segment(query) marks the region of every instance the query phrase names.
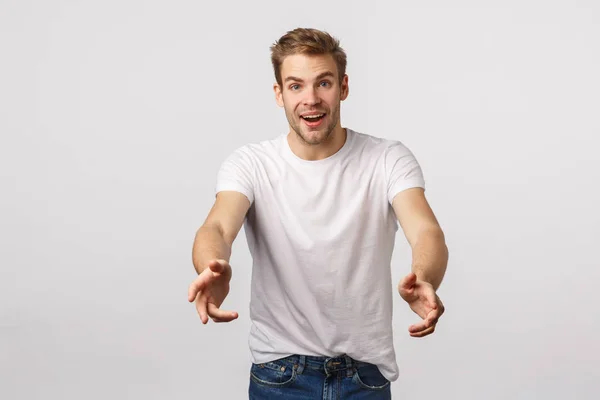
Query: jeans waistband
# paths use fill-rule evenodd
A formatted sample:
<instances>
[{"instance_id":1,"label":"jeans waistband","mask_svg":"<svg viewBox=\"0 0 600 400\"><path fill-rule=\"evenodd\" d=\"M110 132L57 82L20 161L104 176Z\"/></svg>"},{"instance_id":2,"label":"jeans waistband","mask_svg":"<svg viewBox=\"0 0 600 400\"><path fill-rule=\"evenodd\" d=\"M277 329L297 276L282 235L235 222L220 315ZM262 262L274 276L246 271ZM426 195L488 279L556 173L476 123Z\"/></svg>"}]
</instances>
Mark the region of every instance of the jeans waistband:
<instances>
[{"instance_id":1,"label":"jeans waistband","mask_svg":"<svg viewBox=\"0 0 600 400\"><path fill-rule=\"evenodd\" d=\"M346 376L352 376L356 368L362 363L353 359L347 355L343 355L335 357L297 355L293 355L285 358L285 360L293 364L298 374L301 374L306 368L319 371L327 375L332 375L342 371L345 371Z\"/></svg>"}]
</instances>

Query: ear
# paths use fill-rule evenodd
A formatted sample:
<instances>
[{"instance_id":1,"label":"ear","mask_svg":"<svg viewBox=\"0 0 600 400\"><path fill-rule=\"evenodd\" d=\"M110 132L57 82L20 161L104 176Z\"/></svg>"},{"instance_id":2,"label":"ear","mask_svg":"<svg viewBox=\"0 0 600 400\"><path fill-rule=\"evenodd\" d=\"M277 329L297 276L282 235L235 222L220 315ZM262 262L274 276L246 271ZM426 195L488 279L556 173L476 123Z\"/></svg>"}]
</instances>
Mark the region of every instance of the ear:
<instances>
[{"instance_id":1,"label":"ear","mask_svg":"<svg viewBox=\"0 0 600 400\"><path fill-rule=\"evenodd\" d=\"M281 88L278 83L274 83L273 88L277 105L280 107L284 107L282 92Z\"/></svg>"},{"instance_id":2,"label":"ear","mask_svg":"<svg viewBox=\"0 0 600 400\"><path fill-rule=\"evenodd\" d=\"M340 94L340 99L343 101L347 98L349 94L348 76L349 75L345 74L342 80Z\"/></svg>"}]
</instances>

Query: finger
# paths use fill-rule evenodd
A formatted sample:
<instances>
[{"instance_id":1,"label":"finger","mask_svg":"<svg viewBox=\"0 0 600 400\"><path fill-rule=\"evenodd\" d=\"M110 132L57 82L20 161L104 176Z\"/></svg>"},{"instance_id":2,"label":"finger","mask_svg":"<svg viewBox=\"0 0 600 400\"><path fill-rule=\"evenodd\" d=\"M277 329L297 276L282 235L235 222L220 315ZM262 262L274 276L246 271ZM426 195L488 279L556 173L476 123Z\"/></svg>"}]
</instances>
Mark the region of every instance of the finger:
<instances>
[{"instance_id":1,"label":"finger","mask_svg":"<svg viewBox=\"0 0 600 400\"><path fill-rule=\"evenodd\" d=\"M440 315L439 310L435 309L437 310L432 310L428 313L426 318L422 321L416 324L411 325L409 328L409 332L414 333L422 331L428 329L436 325Z\"/></svg>"},{"instance_id":2,"label":"finger","mask_svg":"<svg viewBox=\"0 0 600 400\"><path fill-rule=\"evenodd\" d=\"M443 312L443 309L438 307L439 308L432 309L428 314L427 318L433 321L433 323L437 323L438 320L441 316Z\"/></svg>"},{"instance_id":3,"label":"finger","mask_svg":"<svg viewBox=\"0 0 600 400\"><path fill-rule=\"evenodd\" d=\"M188 300L189 302L193 302L196 297L200 292L202 289L203 284L202 283L195 280L194 280L190 285L188 289Z\"/></svg>"},{"instance_id":4,"label":"finger","mask_svg":"<svg viewBox=\"0 0 600 400\"><path fill-rule=\"evenodd\" d=\"M443 312L444 314L445 308L445 307L441 300L440 301L439 297L437 298L438 304L438 308L442 314Z\"/></svg>"},{"instance_id":5,"label":"finger","mask_svg":"<svg viewBox=\"0 0 600 400\"><path fill-rule=\"evenodd\" d=\"M233 311L228 311L222 310L212 303L209 303L207 309L208 307L208 313L211 318L216 322L229 322L233 320L238 318L238 314Z\"/></svg>"},{"instance_id":6,"label":"finger","mask_svg":"<svg viewBox=\"0 0 600 400\"><path fill-rule=\"evenodd\" d=\"M436 295L434 300L430 301L429 302L431 306L431 311L429 312L435 312L435 317L436 319L440 317L444 313L445 309L444 305L443 304L437 295Z\"/></svg>"},{"instance_id":7,"label":"finger","mask_svg":"<svg viewBox=\"0 0 600 400\"><path fill-rule=\"evenodd\" d=\"M438 317L442 315L445 311L445 307L439 298L439 297L436 296L437 303L436 304L435 311L436 309L438 313Z\"/></svg>"},{"instance_id":8,"label":"finger","mask_svg":"<svg viewBox=\"0 0 600 400\"><path fill-rule=\"evenodd\" d=\"M191 302L195 299L197 294L204 288L205 284L205 282L204 284L206 274L204 274L204 271L198 275L192 282L189 286L188 291L188 301Z\"/></svg>"},{"instance_id":9,"label":"finger","mask_svg":"<svg viewBox=\"0 0 600 400\"><path fill-rule=\"evenodd\" d=\"M225 323L230 322L234 319L227 319L225 320L217 318L212 318L212 321L216 323Z\"/></svg>"},{"instance_id":10,"label":"finger","mask_svg":"<svg viewBox=\"0 0 600 400\"><path fill-rule=\"evenodd\" d=\"M433 290L432 292L428 292L427 297L428 302L431 308L433 309L437 309L438 307L438 303L439 299Z\"/></svg>"},{"instance_id":11,"label":"finger","mask_svg":"<svg viewBox=\"0 0 600 400\"><path fill-rule=\"evenodd\" d=\"M417 286L416 290L426 305L430 308L436 308L438 304L439 299L433 287L430 283L426 282L420 282L420 284L414 286Z\"/></svg>"},{"instance_id":12,"label":"finger","mask_svg":"<svg viewBox=\"0 0 600 400\"><path fill-rule=\"evenodd\" d=\"M432 334L435 330L435 325L431 327L419 332L411 333L410 332L410 336L414 337L418 337L418 338L426 336Z\"/></svg>"},{"instance_id":13,"label":"finger","mask_svg":"<svg viewBox=\"0 0 600 400\"><path fill-rule=\"evenodd\" d=\"M205 288L214 278L212 271L206 268L202 273L198 275L194 281L190 285L188 291L188 301L193 302L196 297L198 293L205 289Z\"/></svg>"},{"instance_id":14,"label":"finger","mask_svg":"<svg viewBox=\"0 0 600 400\"><path fill-rule=\"evenodd\" d=\"M436 322L432 321L434 320L427 319L415 324L411 325L409 328L409 333L417 333L429 329L434 326L435 326Z\"/></svg>"},{"instance_id":15,"label":"finger","mask_svg":"<svg viewBox=\"0 0 600 400\"><path fill-rule=\"evenodd\" d=\"M207 300L206 296L199 294L197 299L196 302L196 309L200 317L203 324L207 324L209 317L207 307Z\"/></svg>"}]
</instances>

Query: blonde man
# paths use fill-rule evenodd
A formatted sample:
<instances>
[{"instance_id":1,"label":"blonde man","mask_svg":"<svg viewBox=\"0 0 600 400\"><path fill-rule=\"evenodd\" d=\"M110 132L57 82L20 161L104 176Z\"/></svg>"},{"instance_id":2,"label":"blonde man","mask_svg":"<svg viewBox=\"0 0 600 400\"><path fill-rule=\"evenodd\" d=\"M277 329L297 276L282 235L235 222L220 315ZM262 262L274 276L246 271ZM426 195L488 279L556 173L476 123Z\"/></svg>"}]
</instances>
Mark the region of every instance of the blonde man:
<instances>
[{"instance_id":1,"label":"blonde man","mask_svg":"<svg viewBox=\"0 0 600 400\"><path fill-rule=\"evenodd\" d=\"M420 338L432 333L445 308L436 293L445 273L448 255L443 232L424 195L425 184L421 168L411 151L400 141L380 138L341 127L340 104L347 98L349 90L345 53L337 39L320 30L299 28L286 33L270 48L276 81L274 91L277 104L284 109L289 125L288 131L271 139L246 145L233 151L222 164L217 179L215 203L195 238L192 261L199 275L189 287L189 301L195 303L202 322L230 322L238 317L237 313L219 309L229 291L231 246L243 224L253 261L250 310L251 327L249 342L252 357L249 392L250 399L390 399L390 382L398 378L398 369L393 345L391 259L397 229L401 227L412 249L412 271L398 283L399 294L423 320L409 327L409 335Z\"/></svg>"}]
</instances>

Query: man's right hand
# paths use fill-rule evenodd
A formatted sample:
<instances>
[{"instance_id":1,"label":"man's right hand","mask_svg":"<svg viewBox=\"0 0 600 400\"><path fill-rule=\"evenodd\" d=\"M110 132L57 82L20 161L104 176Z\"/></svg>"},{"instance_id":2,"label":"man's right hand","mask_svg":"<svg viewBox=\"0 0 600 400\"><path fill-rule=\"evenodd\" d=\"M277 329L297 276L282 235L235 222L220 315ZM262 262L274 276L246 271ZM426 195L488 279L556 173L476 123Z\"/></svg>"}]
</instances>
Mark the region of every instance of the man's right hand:
<instances>
[{"instance_id":1,"label":"man's right hand","mask_svg":"<svg viewBox=\"0 0 600 400\"><path fill-rule=\"evenodd\" d=\"M208 265L189 286L188 295L188 301L191 302L195 301L197 311L204 325L208 322L209 317L215 322L229 322L239 317L236 312L222 310L219 308L229 292L229 284L232 274L231 265L225 260L211 260Z\"/></svg>"}]
</instances>

